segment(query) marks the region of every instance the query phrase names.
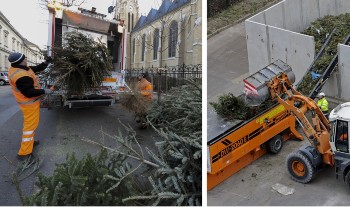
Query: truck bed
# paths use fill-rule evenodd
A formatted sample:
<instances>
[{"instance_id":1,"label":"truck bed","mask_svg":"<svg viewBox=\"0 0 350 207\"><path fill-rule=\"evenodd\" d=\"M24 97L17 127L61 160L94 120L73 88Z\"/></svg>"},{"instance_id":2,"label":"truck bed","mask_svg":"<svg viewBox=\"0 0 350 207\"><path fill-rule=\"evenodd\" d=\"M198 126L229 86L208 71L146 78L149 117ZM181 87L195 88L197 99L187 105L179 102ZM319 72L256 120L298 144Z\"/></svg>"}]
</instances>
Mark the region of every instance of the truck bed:
<instances>
[{"instance_id":1,"label":"truck bed","mask_svg":"<svg viewBox=\"0 0 350 207\"><path fill-rule=\"evenodd\" d=\"M223 138L232 133L236 130L250 122L266 112L277 106L278 104L276 103L270 107L263 111L262 111L255 116L248 120L228 120L217 114L213 108L209 107L208 106L207 113L207 145L211 145L219 141Z\"/></svg>"},{"instance_id":2,"label":"truck bed","mask_svg":"<svg viewBox=\"0 0 350 207\"><path fill-rule=\"evenodd\" d=\"M296 120L294 115L282 105L277 103L270 107L248 120L238 120L228 121L218 115L212 108L208 108L208 127L207 150L208 154L207 161L208 191L246 166L266 153L266 143L275 136L280 135L285 140L295 137L300 139L301 135L296 131L295 126Z\"/></svg>"}]
</instances>

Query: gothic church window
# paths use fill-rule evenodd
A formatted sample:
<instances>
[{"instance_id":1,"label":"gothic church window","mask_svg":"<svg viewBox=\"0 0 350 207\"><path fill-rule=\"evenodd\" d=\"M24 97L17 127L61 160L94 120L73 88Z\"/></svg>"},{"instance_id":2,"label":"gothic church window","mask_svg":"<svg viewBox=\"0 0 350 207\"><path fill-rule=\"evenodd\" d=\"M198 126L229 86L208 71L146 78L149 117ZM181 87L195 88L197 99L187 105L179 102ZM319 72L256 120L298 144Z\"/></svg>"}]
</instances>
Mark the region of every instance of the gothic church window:
<instances>
[{"instance_id":1,"label":"gothic church window","mask_svg":"<svg viewBox=\"0 0 350 207\"><path fill-rule=\"evenodd\" d=\"M136 42L134 37L133 42L132 48L133 56L133 62L135 62L135 46Z\"/></svg>"},{"instance_id":2,"label":"gothic church window","mask_svg":"<svg viewBox=\"0 0 350 207\"><path fill-rule=\"evenodd\" d=\"M155 29L154 33L153 48L153 59L155 60L159 58L156 56L158 56L159 40L159 29Z\"/></svg>"},{"instance_id":3,"label":"gothic church window","mask_svg":"<svg viewBox=\"0 0 350 207\"><path fill-rule=\"evenodd\" d=\"M143 34L142 39L142 48L141 61L144 61L145 57L144 59L145 56L145 52L146 42L146 34Z\"/></svg>"},{"instance_id":4,"label":"gothic church window","mask_svg":"<svg viewBox=\"0 0 350 207\"><path fill-rule=\"evenodd\" d=\"M176 55L176 48L178 33L178 26L176 21L173 21L170 26L169 33L168 51L168 57L175 57Z\"/></svg>"}]
</instances>

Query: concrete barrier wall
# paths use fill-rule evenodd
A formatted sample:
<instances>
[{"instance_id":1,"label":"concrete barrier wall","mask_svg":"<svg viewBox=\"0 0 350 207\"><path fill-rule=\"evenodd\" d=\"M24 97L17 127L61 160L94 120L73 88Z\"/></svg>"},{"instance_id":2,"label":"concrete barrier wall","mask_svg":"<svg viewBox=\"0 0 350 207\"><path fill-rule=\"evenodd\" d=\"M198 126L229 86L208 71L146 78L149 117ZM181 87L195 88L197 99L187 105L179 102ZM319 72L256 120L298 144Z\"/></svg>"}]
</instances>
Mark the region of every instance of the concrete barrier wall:
<instances>
[{"instance_id":1,"label":"concrete barrier wall","mask_svg":"<svg viewBox=\"0 0 350 207\"><path fill-rule=\"evenodd\" d=\"M340 44L338 46L338 52L339 56L338 68L340 75L338 83L340 87L338 87L339 89L338 93L340 93L340 97L341 99L350 100L350 89L349 85L350 81L350 47L346 45Z\"/></svg>"},{"instance_id":2,"label":"concrete barrier wall","mask_svg":"<svg viewBox=\"0 0 350 207\"><path fill-rule=\"evenodd\" d=\"M275 27L254 22L246 21L245 24L247 35L247 44L249 68L250 75L254 73L273 62L279 59L290 65L293 69L296 75L296 81L297 83L305 72L305 65L308 66L313 62L315 50L314 42L314 38L310 36L304 35Z\"/></svg>"},{"instance_id":3,"label":"concrete barrier wall","mask_svg":"<svg viewBox=\"0 0 350 207\"><path fill-rule=\"evenodd\" d=\"M248 54L249 70L250 74L252 74L262 68L261 65L267 66L270 62L270 53L268 50L268 46L267 29L267 25L254 22L246 21L245 23L245 27L247 34L246 39L247 37L247 48Z\"/></svg>"},{"instance_id":4,"label":"concrete barrier wall","mask_svg":"<svg viewBox=\"0 0 350 207\"><path fill-rule=\"evenodd\" d=\"M350 0L285 0L265 10L246 20L245 24L246 28L249 69L250 74L254 73L277 59L281 59L290 65L296 73L296 82L299 81L311 64L315 56L315 45L314 38L300 33L311 25L310 23L327 15L339 15L350 11ZM332 94L336 88L339 96L350 100L350 95L346 94L349 89L345 89L337 83L337 78L332 76L324 87L324 89ZM344 69L343 73L339 72L341 77L347 77L348 83L350 79L347 74L350 76L350 64L343 67L349 67L348 70ZM339 92L339 85L343 90ZM342 51L348 51L343 48Z\"/></svg>"},{"instance_id":5,"label":"concrete barrier wall","mask_svg":"<svg viewBox=\"0 0 350 207\"><path fill-rule=\"evenodd\" d=\"M269 40L270 38L269 45L270 49L269 49L271 56L270 62L273 62L279 59L285 62L291 66L295 74L296 78L296 84L301 79L305 72L305 65L310 65L314 59L315 48L314 43L314 38L310 36L304 35L286 30L274 27L268 26Z\"/></svg>"}]
</instances>

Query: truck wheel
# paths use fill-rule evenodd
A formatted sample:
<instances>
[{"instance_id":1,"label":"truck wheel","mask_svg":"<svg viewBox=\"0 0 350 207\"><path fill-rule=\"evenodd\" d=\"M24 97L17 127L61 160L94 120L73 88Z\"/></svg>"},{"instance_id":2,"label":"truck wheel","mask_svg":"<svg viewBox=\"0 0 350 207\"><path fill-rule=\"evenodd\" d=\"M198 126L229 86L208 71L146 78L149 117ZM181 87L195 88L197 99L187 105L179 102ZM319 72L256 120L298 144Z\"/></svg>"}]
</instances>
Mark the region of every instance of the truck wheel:
<instances>
[{"instance_id":1,"label":"truck wheel","mask_svg":"<svg viewBox=\"0 0 350 207\"><path fill-rule=\"evenodd\" d=\"M4 80L0 80L0 86L1 86L5 85L5 81Z\"/></svg>"},{"instance_id":2,"label":"truck wheel","mask_svg":"<svg viewBox=\"0 0 350 207\"><path fill-rule=\"evenodd\" d=\"M268 148L269 152L274 153L272 154L276 154L282 149L283 143L282 136L278 135L269 140L267 144L268 144Z\"/></svg>"},{"instance_id":3,"label":"truck wheel","mask_svg":"<svg viewBox=\"0 0 350 207\"><path fill-rule=\"evenodd\" d=\"M315 170L310 161L302 152L298 151L296 151L288 155L287 159L286 166L290 175L292 179L300 183L304 183L304 184L309 182L313 179L315 172Z\"/></svg>"},{"instance_id":4,"label":"truck wheel","mask_svg":"<svg viewBox=\"0 0 350 207\"><path fill-rule=\"evenodd\" d=\"M346 174L345 179L346 180L344 180L349 190L350 190L350 171Z\"/></svg>"}]
</instances>

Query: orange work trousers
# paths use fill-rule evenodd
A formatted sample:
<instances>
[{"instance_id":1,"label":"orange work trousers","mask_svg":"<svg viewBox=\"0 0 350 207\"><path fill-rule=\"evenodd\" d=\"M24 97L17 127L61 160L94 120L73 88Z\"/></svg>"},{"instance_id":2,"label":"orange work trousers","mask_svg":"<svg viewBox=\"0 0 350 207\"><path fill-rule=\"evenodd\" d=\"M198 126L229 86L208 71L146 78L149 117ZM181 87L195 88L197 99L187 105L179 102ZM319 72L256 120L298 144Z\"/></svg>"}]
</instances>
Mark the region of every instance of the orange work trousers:
<instances>
[{"instance_id":1,"label":"orange work trousers","mask_svg":"<svg viewBox=\"0 0 350 207\"><path fill-rule=\"evenodd\" d=\"M33 149L35 131L37 128L39 123L40 115L40 101L36 101L36 102L29 104L21 104L19 105L21 110L23 114L24 119L23 126L23 130L21 146L18 152L18 155L27 155L32 153Z\"/></svg>"}]
</instances>

